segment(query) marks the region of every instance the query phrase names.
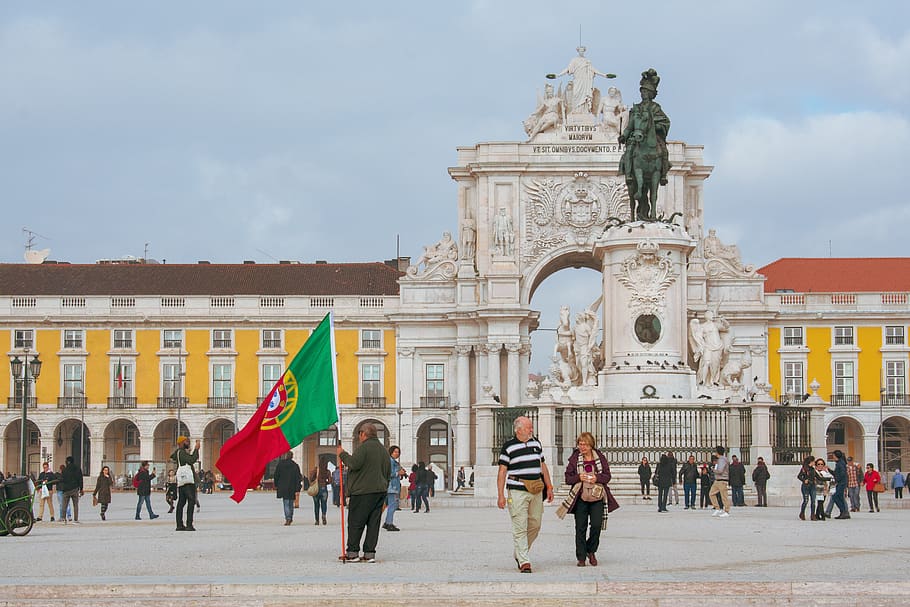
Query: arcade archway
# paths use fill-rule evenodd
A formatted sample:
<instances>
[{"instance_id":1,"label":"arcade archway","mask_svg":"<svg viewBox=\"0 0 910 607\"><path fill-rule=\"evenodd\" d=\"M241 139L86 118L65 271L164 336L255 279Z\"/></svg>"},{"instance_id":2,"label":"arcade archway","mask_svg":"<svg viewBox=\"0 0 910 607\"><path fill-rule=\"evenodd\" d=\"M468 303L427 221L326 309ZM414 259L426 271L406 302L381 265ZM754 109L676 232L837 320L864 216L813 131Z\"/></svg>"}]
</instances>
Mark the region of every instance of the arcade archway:
<instances>
[{"instance_id":1,"label":"arcade archway","mask_svg":"<svg viewBox=\"0 0 910 607\"><path fill-rule=\"evenodd\" d=\"M850 417L840 417L835 419L829 424L827 429L826 448L828 461L834 461L833 451L840 450L857 461L863 460L863 438L864 430L859 421Z\"/></svg>"},{"instance_id":2,"label":"arcade archway","mask_svg":"<svg viewBox=\"0 0 910 607\"><path fill-rule=\"evenodd\" d=\"M3 435L5 448L4 453L5 470L3 470L3 474L11 473L17 476L20 472L20 466L21 444L20 440L21 422L17 420L8 424ZM26 421L26 452L27 472L36 476L41 470L42 456L40 444L41 432L31 420Z\"/></svg>"}]
</instances>

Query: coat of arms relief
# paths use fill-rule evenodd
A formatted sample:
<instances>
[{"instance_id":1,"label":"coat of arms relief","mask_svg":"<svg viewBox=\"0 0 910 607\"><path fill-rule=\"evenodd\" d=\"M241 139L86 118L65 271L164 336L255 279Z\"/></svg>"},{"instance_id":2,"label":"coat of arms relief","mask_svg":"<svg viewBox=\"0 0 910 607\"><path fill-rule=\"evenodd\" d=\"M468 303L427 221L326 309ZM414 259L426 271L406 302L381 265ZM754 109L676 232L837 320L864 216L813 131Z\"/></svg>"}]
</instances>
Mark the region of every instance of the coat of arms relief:
<instances>
[{"instance_id":1,"label":"coat of arms relief","mask_svg":"<svg viewBox=\"0 0 910 607\"><path fill-rule=\"evenodd\" d=\"M554 178L534 179L525 185L526 227L523 254L526 261L533 261L552 249L564 246L581 246L593 244L610 220L628 221L630 217L627 189L623 181L615 178L593 179L586 173L575 173L573 181L564 181Z\"/></svg>"}]
</instances>

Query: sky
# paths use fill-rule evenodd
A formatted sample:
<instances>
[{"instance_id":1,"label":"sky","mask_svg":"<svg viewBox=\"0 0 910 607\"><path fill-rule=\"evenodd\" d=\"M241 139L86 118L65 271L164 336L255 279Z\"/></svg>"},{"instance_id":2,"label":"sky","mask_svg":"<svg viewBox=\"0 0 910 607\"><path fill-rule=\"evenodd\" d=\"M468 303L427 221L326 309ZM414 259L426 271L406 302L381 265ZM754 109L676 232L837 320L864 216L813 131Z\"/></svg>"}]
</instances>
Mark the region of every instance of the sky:
<instances>
[{"instance_id":1,"label":"sky","mask_svg":"<svg viewBox=\"0 0 910 607\"><path fill-rule=\"evenodd\" d=\"M418 254L445 230L457 233L457 187L445 171L456 163L456 147L484 141L524 141L521 121L532 111L546 73L560 71L575 54L580 35L596 68L614 73L627 101L634 100L640 71L652 66L661 74L660 103L673 122L669 138L705 146L705 160L716 168L704 187L705 221L725 243L738 243L745 262L760 266L782 257L906 256L910 201L904 181L910 133L910 3L895 1L874 4L830 1L571 3L520 1L306 3L274 0L267 3L219 1L98 2L5 2L0 5L0 201L0 263L22 261L26 228L36 233L35 249L51 248L51 258L80 264L129 255L174 263L296 260L373 261ZM532 302L554 316L560 299L580 308L597 297L597 274L566 270L546 280Z\"/></svg>"}]
</instances>

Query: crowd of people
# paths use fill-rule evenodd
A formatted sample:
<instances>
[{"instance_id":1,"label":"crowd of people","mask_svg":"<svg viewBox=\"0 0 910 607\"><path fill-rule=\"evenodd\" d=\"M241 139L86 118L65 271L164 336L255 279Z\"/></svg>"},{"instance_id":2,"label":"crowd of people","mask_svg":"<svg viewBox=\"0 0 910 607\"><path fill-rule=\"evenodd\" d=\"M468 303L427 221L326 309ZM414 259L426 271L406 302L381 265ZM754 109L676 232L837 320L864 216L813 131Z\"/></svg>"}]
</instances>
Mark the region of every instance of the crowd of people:
<instances>
[{"instance_id":1,"label":"crowd of people","mask_svg":"<svg viewBox=\"0 0 910 607\"><path fill-rule=\"evenodd\" d=\"M797 477L801 484L802 501L799 516L799 520L806 520L805 512L808 505L810 521L822 521L832 518L834 506L838 507L838 519L851 519L850 513L861 512L861 491L865 490L868 502L869 513L880 513L879 494L885 492L885 481L872 463L867 463L865 469L851 457L846 456L841 450L834 450L835 466L832 473L825 459L808 456L804 459ZM899 469L893 473L891 484L895 494L895 499L901 499L906 479Z\"/></svg>"}]
</instances>

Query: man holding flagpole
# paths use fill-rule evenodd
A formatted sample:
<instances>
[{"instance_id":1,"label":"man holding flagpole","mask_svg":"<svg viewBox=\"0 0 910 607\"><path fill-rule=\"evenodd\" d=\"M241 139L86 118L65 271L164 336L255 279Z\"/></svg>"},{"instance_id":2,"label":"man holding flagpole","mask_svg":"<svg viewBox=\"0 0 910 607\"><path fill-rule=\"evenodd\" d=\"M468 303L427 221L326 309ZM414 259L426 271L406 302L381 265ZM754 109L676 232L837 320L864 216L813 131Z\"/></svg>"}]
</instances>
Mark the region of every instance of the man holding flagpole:
<instances>
[{"instance_id":1,"label":"man holding flagpole","mask_svg":"<svg viewBox=\"0 0 910 607\"><path fill-rule=\"evenodd\" d=\"M348 530L346 551L341 560L375 563L375 552L379 534L381 516L391 475L391 465L389 456L382 443L378 440L376 427L371 423L365 423L360 426L358 436L359 444L352 455L347 453L339 443L337 453L345 467L344 481L344 495L349 497ZM361 539L365 529L367 533L363 539L363 555L360 556Z\"/></svg>"}]
</instances>

